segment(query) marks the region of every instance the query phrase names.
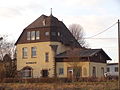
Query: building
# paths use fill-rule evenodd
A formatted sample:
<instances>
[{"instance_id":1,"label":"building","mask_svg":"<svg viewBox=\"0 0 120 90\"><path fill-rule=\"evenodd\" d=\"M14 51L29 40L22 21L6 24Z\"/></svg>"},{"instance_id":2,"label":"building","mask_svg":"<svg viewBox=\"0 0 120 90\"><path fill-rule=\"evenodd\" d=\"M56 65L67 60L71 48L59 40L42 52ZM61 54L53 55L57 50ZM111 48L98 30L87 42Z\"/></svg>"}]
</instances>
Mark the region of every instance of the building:
<instances>
[{"instance_id":1,"label":"building","mask_svg":"<svg viewBox=\"0 0 120 90\"><path fill-rule=\"evenodd\" d=\"M63 22L58 20L58 19L51 14L50 16L42 15L32 23L25 28L18 39L16 43L17 51L17 69L19 73L20 76L25 77L32 77L36 78L43 77L72 77L75 73L75 71L77 71L76 74L78 77L89 77L93 76L100 77L104 75L104 72L106 72L106 60L111 60L111 58L101 49L86 49L81 47L81 46L73 36ZM74 68L76 67L77 69ZM74 45L74 49L73 47Z\"/></svg>"},{"instance_id":2,"label":"building","mask_svg":"<svg viewBox=\"0 0 120 90\"><path fill-rule=\"evenodd\" d=\"M118 67L118 63L110 63L108 64L107 65L107 71L108 75L114 76L118 76L119 74Z\"/></svg>"}]
</instances>

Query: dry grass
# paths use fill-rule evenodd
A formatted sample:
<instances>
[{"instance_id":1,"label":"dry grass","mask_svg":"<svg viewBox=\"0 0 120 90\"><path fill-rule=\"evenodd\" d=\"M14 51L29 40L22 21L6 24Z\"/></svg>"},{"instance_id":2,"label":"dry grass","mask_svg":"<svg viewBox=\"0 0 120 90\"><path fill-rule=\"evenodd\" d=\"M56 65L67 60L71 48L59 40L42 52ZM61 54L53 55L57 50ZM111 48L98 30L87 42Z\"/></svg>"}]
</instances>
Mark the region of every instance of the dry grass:
<instances>
[{"instance_id":1,"label":"dry grass","mask_svg":"<svg viewBox=\"0 0 120 90\"><path fill-rule=\"evenodd\" d=\"M108 82L82 82L66 83L1 83L0 86L0 90L119 90L117 89L118 83L117 81L110 81Z\"/></svg>"}]
</instances>

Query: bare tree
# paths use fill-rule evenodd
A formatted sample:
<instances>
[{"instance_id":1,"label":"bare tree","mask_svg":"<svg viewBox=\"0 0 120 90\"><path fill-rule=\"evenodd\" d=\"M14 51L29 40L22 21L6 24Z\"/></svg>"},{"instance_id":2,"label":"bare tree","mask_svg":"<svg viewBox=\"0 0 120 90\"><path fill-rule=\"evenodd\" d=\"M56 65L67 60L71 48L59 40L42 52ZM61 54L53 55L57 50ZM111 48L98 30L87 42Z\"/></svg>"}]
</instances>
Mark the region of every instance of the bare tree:
<instances>
[{"instance_id":1,"label":"bare tree","mask_svg":"<svg viewBox=\"0 0 120 90\"><path fill-rule=\"evenodd\" d=\"M1 67L0 73L3 73L4 70L4 76L7 77L14 77L16 72L16 64L14 54L15 56L15 48L14 43L15 42L11 41L12 42L8 41L8 36L6 35L0 35L0 61L1 59L0 63L2 68Z\"/></svg>"},{"instance_id":2,"label":"bare tree","mask_svg":"<svg viewBox=\"0 0 120 90\"><path fill-rule=\"evenodd\" d=\"M72 78L72 81L77 80L78 77L79 79L82 75L82 66L80 64L81 57L78 55L80 50L80 49L75 48L74 43L71 44L73 44L70 51L68 52L70 57L67 58L72 62L69 62L70 67L71 66L73 73L71 80ZM88 44L87 46L86 42L84 38L84 34L82 26L78 24L71 24L69 27L70 32L72 33L75 38L80 44L83 48L87 48Z\"/></svg>"},{"instance_id":3,"label":"bare tree","mask_svg":"<svg viewBox=\"0 0 120 90\"><path fill-rule=\"evenodd\" d=\"M6 35L0 35L0 37L2 37L0 41L0 60L3 60L4 55L7 54L11 57L13 57L14 53L15 53L15 49L14 42L12 42L8 41L8 36Z\"/></svg>"},{"instance_id":4,"label":"bare tree","mask_svg":"<svg viewBox=\"0 0 120 90\"><path fill-rule=\"evenodd\" d=\"M80 58L78 54L79 49L75 48L73 48L67 52L67 54L69 57L68 58L70 67L69 65L70 69L71 67L72 73L72 77L70 77L72 80L72 82L77 80L78 79L82 76L82 69L80 63L79 65L80 59Z\"/></svg>"},{"instance_id":5,"label":"bare tree","mask_svg":"<svg viewBox=\"0 0 120 90\"><path fill-rule=\"evenodd\" d=\"M70 26L69 24L69 29L70 31L78 42L79 42L82 47L87 47L87 46L86 42L84 38L84 34L82 26L78 24L71 24Z\"/></svg>"}]
</instances>

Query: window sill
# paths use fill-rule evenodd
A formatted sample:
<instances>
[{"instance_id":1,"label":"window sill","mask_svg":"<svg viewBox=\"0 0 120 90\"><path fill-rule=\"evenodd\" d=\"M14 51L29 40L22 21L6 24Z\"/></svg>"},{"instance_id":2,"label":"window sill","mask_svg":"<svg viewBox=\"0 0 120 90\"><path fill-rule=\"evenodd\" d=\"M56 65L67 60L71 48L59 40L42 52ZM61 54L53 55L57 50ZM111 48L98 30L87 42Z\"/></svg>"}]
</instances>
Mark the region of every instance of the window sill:
<instances>
[{"instance_id":1,"label":"window sill","mask_svg":"<svg viewBox=\"0 0 120 90\"><path fill-rule=\"evenodd\" d=\"M23 57L22 59L29 59L27 57Z\"/></svg>"},{"instance_id":2,"label":"window sill","mask_svg":"<svg viewBox=\"0 0 120 90\"><path fill-rule=\"evenodd\" d=\"M33 56L30 58L37 58L37 56Z\"/></svg>"}]
</instances>

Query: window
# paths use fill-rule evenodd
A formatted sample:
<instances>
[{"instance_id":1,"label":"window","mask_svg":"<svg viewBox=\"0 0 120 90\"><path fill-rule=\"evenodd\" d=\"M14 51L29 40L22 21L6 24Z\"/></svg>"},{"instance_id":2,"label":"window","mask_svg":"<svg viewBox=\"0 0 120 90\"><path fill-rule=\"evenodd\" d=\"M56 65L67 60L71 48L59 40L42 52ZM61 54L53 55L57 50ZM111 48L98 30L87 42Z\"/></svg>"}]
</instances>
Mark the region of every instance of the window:
<instances>
[{"instance_id":1,"label":"window","mask_svg":"<svg viewBox=\"0 0 120 90\"><path fill-rule=\"evenodd\" d=\"M39 31L36 31L36 40L40 39L40 35Z\"/></svg>"},{"instance_id":2,"label":"window","mask_svg":"<svg viewBox=\"0 0 120 90\"><path fill-rule=\"evenodd\" d=\"M51 32L52 36L56 36L56 32L52 32L52 34Z\"/></svg>"},{"instance_id":3,"label":"window","mask_svg":"<svg viewBox=\"0 0 120 90\"><path fill-rule=\"evenodd\" d=\"M43 26L47 25L46 24L45 18L43 21Z\"/></svg>"},{"instance_id":4,"label":"window","mask_svg":"<svg viewBox=\"0 0 120 90\"><path fill-rule=\"evenodd\" d=\"M49 36L49 32L45 32L45 35L48 36Z\"/></svg>"},{"instance_id":5,"label":"window","mask_svg":"<svg viewBox=\"0 0 120 90\"><path fill-rule=\"evenodd\" d=\"M35 40L35 31L32 31L31 34L31 40Z\"/></svg>"},{"instance_id":6,"label":"window","mask_svg":"<svg viewBox=\"0 0 120 90\"><path fill-rule=\"evenodd\" d=\"M118 72L118 67L115 67L115 72Z\"/></svg>"},{"instance_id":7,"label":"window","mask_svg":"<svg viewBox=\"0 0 120 90\"><path fill-rule=\"evenodd\" d=\"M42 77L48 77L49 73L48 70L42 70L41 73L42 73Z\"/></svg>"},{"instance_id":8,"label":"window","mask_svg":"<svg viewBox=\"0 0 120 90\"><path fill-rule=\"evenodd\" d=\"M104 76L104 68L102 66L101 71L102 76Z\"/></svg>"},{"instance_id":9,"label":"window","mask_svg":"<svg viewBox=\"0 0 120 90\"><path fill-rule=\"evenodd\" d=\"M31 53L32 57L36 57L37 53L36 55L36 50L37 48L36 47L32 47L31 49Z\"/></svg>"},{"instance_id":10,"label":"window","mask_svg":"<svg viewBox=\"0 0 120 90\"><path fill-rule=\"evenodd\" d=\"M108 66L107 68L107 72L110 72L110 68Z\"/></svg>"},{"instance_id":11,"label":"window","mask_svg":"<svg viewBox=\"0 0 120 90\"><path fill-rule=\"evenodd\" d=\"M96 67L93 67L92 76L95 77L96 77Z\"/></svg>"},{"instance_id":12,"label":"window","mask_svg":"<svg viewBox=\"0 0 120 90\"><path fill-rule=\"evenodd\" d=\"M45 53L45 62L48 62L49 60L49 53Z\"/></svg>"},{"instance_id":13,"label":"window","mask_svg":"<svg viewBox=\"0 0 120 90\"><path fill-rule=\"evenodd\" d=\"M84 66L83 71L84 76L87 76L87 70Z\"/></svg>"},{"instance_id":14,"label":"window","mask_svg":"<svg viewBox=\"0 0 120 90\"><path fill-rule=\"evenodd\" d=\"M63 75L64 73L64 69L63 68L59 68L59 75Z\"/></svg>"},{"instance_id":15,"label":"window","mask_svg":"<svg viewBox=\"0 0 120 90\"><path fill-rule=\"evenodd\" d=\"M27 58L27 48L25 47L23 48L22 49L22 56L23 58Z\"/></svg>"},{"instance_id":16,"label":"window","mask_svg":"<svg viewBox=\"0 0 120 90\"><path fill-rule=\"evenodd\" d=\"M30 32L27 32L27 40L30 40Z\"/></svg>"},{"instance_id":17,"label":"window","mask_svg":"<svg viewBox=\"0 0 120 90\"><path fill-rule=\"evenodd\" d=\"M60 32L58 32L58 36L60 36Z\"/></svg>"},{"instance_id":18,"label":"window","mask_svg":"<svg viewBox=\"0 0 120 90\"><path fill-rule=\"evenodd\" d=\"M25 67L22 71L22 76L25 77L32 77L32 69L28 67Z\"/></svg>"}]
</instances>

